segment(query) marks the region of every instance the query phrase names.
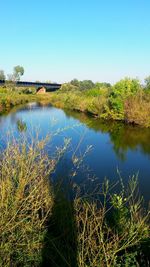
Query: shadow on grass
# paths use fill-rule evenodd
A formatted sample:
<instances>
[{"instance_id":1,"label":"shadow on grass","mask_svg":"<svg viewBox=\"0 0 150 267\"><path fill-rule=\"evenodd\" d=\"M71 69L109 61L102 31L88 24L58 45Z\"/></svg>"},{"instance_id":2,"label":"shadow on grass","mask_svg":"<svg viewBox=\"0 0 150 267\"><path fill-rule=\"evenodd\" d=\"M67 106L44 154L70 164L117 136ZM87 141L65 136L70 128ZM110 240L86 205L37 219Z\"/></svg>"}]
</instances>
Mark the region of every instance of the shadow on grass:
<instances>
[{"instance_id":1,"label":"shadow on grass","mask_svg":"<svg viewBox=\"0 0 150 267\"><path fill-rule=\"evenodd\" d=\"M42 267L52 266L55 267L77 267L77 256L76 225L75 221L74 212L73 201L69 200L69 195L59 190L55 190L55 200L51 216L48 223L48 230L45 237L44 243L44 247L42 253Z\"/></svg>"}]
</instances>

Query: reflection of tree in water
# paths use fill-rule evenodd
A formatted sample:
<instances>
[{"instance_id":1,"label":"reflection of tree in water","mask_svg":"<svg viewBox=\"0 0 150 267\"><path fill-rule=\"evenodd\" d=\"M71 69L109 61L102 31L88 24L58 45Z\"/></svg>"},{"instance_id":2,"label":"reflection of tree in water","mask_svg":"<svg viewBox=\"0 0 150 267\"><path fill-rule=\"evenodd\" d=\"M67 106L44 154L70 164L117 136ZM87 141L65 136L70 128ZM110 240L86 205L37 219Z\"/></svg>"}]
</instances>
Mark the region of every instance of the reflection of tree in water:
<instances>
[{"instance_id":1,"label":"reflection of tree in water","mask_svg":"<svg viewBox=\"0 0 150 267\"><path fill-rule=\"evenodd\" d=\"M111 143L113 144L113 149L117 155L121 160L124 160L129 149L131 150L135 150L139 149L142 153L150 155L150 129L146 128L142 128L137 126L127 125L121 122L114 122L110 121L108 122L96 119L86 115L84 113L80 113L71 111L65 111L66 115L69 117L73 117L77 119L82 123L97 132L99 131L103 133L109 133Z\"/></svg>"},{"instance_id":2,"label":"reflection of tree in water","mask_svg":"<svg viewBox=\"0 0 150 267\"><path fill-rule=\"evenodd\" d=\"M117 123L116 125L112 127L111 134L109 130L111 142L113 143L113 148L116 153L122 160L125 159L125 156L128 150L135 150L140 149L142 153L150 155L150 142L149 144L150 136L150 130L148 129L143 129L139 127L129 126L130 125L125 125L122 123Z\"/></svg>"},{"instance_id":3,"label":"reflection of tree in water","mask_svg":"<svg viewBox=\"0 0 150 267\"><path fill-rule=\"evenodd\" d=\"M17 128L19 132L25 132L27 130L27 126L25 122L23 122L20 118L17 122Z\"/></svg>"}]
</instances>

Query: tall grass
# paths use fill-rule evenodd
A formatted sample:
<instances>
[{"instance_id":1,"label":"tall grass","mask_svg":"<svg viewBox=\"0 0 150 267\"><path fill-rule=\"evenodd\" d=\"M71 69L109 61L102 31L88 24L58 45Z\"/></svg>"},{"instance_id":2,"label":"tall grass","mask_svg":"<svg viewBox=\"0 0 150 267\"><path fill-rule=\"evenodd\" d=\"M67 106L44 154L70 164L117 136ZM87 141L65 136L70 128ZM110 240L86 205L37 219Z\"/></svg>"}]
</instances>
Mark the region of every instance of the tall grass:
<instances>
[{"instance_id":1,"label":"tall grass","mask_svg":"<svg viewBox=\"0 0 150 267\"><path fill-rule=\"evenodd\" d=\"M149 213L142 208L142 199L138 196L137 185L137 177L132 177L126 189L121 178L120 179L121 190L114 194L114 186L110 185L106 179L99 189L96 195L88 195L84 196L80 194L80 188L72 181L70 175L68 181L66 195L64 194L65 190L54 186L49 182L49 177L56 167L57 160L52 160L45 154L44 149L47 140L28 142L24 139L8 143L6 150L2 153L0 161L0 266L13 267L23 266L27 267L34 266L56 266L63 267L68 266L77 267L126 267L131 266L136 267L140 266L147 267L149 263L144 251L143 247L148 248L149 236ZM58 159L64 153L68 145L67 141L63 148L60 148L58 152ZM71 191L77 190L77 194L74 199L70 198Z\"/></svg>"},{"instance_id":2,"label":"tall grass","mask_svg":"<svg viewBox=\"0 0 150 267\"><path fill-rule=\"evenodd\" d=\"M46 220L50 216L53 204L53 195L51 186L48 179L49 175L54 168L55 162L48 159L48 158L43 151L45 144L45 140L33 142L29 144L24 140L21 145L14 140L13 143L9 143L6 150L2 153L0 163L0 266L16 266L38 266L41 261L41 252L43 244L44 235L46 230L45 225Z\"/></svg>"},{"instance_id":3,"label":"tall grass","mask_svg":"<svg viewBox=\"0 0 150 267\"><path fill-rule=\"evenodd\" d=\"M105 181L101 195L103 201L99 201L96 203L89 198L77 198L75 202L75 207L77 227L78 232L77 236L78 244L78 266L83 267L110 267L149 266L148 259L143 258L144 252L142 252L142 245L145 241L148 247L149 229L148 221L149 217L149 212L146 214L142 208L142 203L140 198L137 198L137 179L134 177L130 180L127 191L123 188L118 194L113 194L109 191L110 189L108 181Z\"/></svg>"}]
</instances>

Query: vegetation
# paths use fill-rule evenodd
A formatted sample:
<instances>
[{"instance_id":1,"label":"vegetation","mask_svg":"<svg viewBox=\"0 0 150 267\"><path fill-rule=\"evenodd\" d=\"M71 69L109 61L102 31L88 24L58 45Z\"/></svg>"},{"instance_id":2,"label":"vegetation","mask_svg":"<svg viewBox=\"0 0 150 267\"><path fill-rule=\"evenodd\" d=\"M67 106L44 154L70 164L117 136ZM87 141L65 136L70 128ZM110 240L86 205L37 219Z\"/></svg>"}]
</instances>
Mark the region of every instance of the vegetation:
<instances>
[{"instance_id":1,"label":"vegetation","mask_svg":"<svg viewBox=\"0 0 150 267\"><path fill-rule=\"evenodd\" d=\"M101 197L103 200L96 203L86 198L80 198L75 201L75 205L78 236L77 235L78 247L78 266L88 266L92 267L103 266L111 267L128 266L146 266L146 261L144 264L143 258L142 243L145 242L148 237L148 224L146 227L146 222L148 214L144 216L141 210L141 199L136 199L137 179L134 177L129 181L128 190L126 191L121 181L122 188L119 193L115 194L111 193L110 188L109 181L106 179L102 186ZM140 260L138 264L138 256Z\"/></svg>"},{"instance_id":2,"label":"vegetation","mask_svg":"<svg viewBox=\"0 0 150 267\"><path fill-rule=\"evenodd\" d=\"M46 96L42 95L36 95L36 88L16 87L15 84L10 82L9 84L7 81L7 85L5 85L0 87L0 114L4 113L8 111L12 108L18 105L21 105L29 102L33 102L35 101L39 102L44 101L46 100Z\"/></svg>"},{"instance_id":3,"label":"vegetation","mask_svg":"<svg viewBox=\"0 0 150 267\"><path fill-rule=\"evenodd\" d=\"M69 83L63 84L59 91L44 95L36 96L36 88L24 88L16 87L15 83L7 81L6 85L0 88L0 112L13 106L19 103L23 103L34 100L39 102L39 99L44 102L51 103L58 107L62 108L75 110L83 112L88 113L98 118L108 120L119 120L131 124L135 124L139 125L143 127L150 127L150 77L145 78L145 85L142 85L138 79L125 78L121 80L112 86L111 84L107 83L93 83L91 80L79 81L76 78ZM23 67L19 66L14 67L13 77L14 78L10 80L19 80L21 75L23 75L24 71Z\"/></svg>"},{"instance_id":4,"label":"vegetation","mask_svg":"<svg viewBox=\"0 0 150 267\"><path fill-rule=\"evenodd\" d=\"M144 87L148 90L150 90L150 76L149 76L145 78L145 82L146 86Z\"/></svg>"},{"instance_id":5,"label":"vegetation","mask_svg":"<svg viewBox=\"0 0 150 267\"><path fill-rule=\"evenodd\" d=\"M34 101L35 96L29 96L25 94L20 94L16 92L12 91L13 92L8 93L8 90L4 88L0 89L0 114L10 110L13 107L17 105L24 104L30 101Z\"/></svg>"},{"instance_id":6,"label":"vegetation","mask_svg":"<svg viewBox=\"0 0 150 267\"><path fill-rule=\"evenodd\" d=\"M125 78L112 86L106 83L97 83L95 84L90 81L83 81L81 82L76 79L67 84L62 85L62 88L57 92L51 94L51 102L58 107L75 110L91 114L99 118L107 120L119 120L123 121L127 123L137 124L144 127L150 127L150 98L149 81L149 77L144 81L146 81L145 86L141 85L138 79Z\"/></svg>"},{"instance_id":7,"label":"vegetation","mask_svg":"<svg viewBox=\"0 0 150 267\"><path fill-rule=\"evenodd\" d=\"M3 70L0 70L0 80L5 80L6 79L5 74Z\"/></svg>"},{"instance_id":8,"label":"vegetation","mask_svg":"<svg viewBox=\"0 0 150 267\"><path fill-rule=\"evenodd\" d=\"M14 81L19 81L21 76L24 74L24 68L22 66L18 65L13 68L13 73L12 74L8 74L8 80L11 81L16 82Z\"/></svg>"},{"instance_id":9,"label":"vegetation","mask_svg":"<svg viewBox=\"0 0 150 267\"><path fill-rule=\"evenodd\" d=\"M96 193L83 196L78 186L70 181L71 175L64 187L59 184L54 186L48 178L54 170L60 157L66 149L67 145L60 149L58 155L55 159L49 159L44 149L46 140L36 141L22 139L8 144L6 149L1 156L0 165L0 260L1 266L55 266L62 266L95 267L100 266L105 267L148 266L148 255L149 233L148 219L149 213L142 209L142 199L138 197L137 190L137 177L133 177L129 182L126 190L120 177L120 189L114 190L114 185L109 184L109 180L105 180L103 184ZM73 192L76 195L74 199L70 198Z\"/></svg>"},{"instance_id":10,"label":"vegetation","mask_svg":"<svg viewBox=\"0 0 150 267\"><path fill-rule=\"evenodd\" d=\"M41 259L41 249L45 233L45 221L51 213L53 202L53 196L51 187L48 180L48 176L52 171L55 165L54 161L50 160L43 152L43 148L45 144L45 140L36 141L36 146L32 141L29 145L24 139L21 146L15 139L11 145L9 142L7 148L1 156L0 167L0 266L39 266Z\"/></svg>"}]
</instances>

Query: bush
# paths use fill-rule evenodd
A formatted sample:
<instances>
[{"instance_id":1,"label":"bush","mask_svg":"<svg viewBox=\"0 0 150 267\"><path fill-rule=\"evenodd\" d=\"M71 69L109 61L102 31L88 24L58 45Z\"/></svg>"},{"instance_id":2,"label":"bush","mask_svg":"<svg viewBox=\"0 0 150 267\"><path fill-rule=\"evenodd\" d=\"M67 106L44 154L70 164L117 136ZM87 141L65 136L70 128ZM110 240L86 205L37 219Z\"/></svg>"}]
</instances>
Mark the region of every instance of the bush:
<instances>
[{"instance_id":1,"label":"bush","mask_svg":"<svg viewBox=\"0 0 150 267\"><path fill-rule=\"evenodd\" d=\"M127 98L132 95L134 95L139 91L141 87L139 81L136 79L125 78L124 80L121 80L118 82L112 87L111 92L109 98L109 106L111 111L112 109L112 114L114 114L112 118L114 119L115 118L123 120L124 118L124 103Z\"/></svg>"},{"instance_id":2,"label":"bush","mask_svg":"<svg viewBox=\"0 0 150 267\"><path fill-rule=\"evenodd\" d=\"M140 93L135 96L129 97L125 102L125 120L129 123L139 124L140 125L146 127L150 127L150 98L147 94L147 96L141 91Z\"/></svg>"},{"instance_id":3,"label":"bush","mask_svg":"<svg viewBox=\"0 0 150 267\"><path fill-rule=\"evenodd\" d=\"M86 96L93 97L103 96L107 96L108 92L108 88L105 87L101 88L95 87L91 89L86 91L85 94Z\"/></svg>"}]
</instances>

